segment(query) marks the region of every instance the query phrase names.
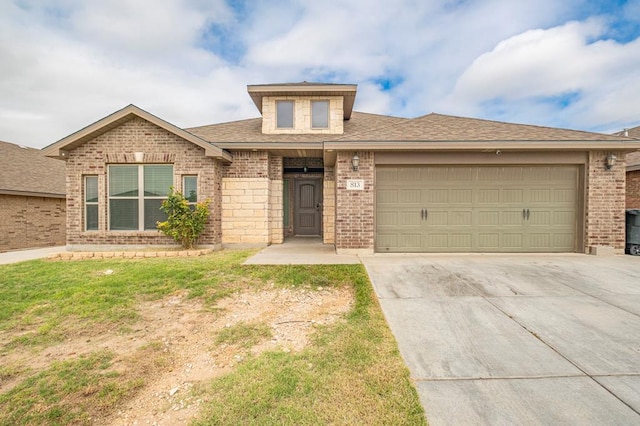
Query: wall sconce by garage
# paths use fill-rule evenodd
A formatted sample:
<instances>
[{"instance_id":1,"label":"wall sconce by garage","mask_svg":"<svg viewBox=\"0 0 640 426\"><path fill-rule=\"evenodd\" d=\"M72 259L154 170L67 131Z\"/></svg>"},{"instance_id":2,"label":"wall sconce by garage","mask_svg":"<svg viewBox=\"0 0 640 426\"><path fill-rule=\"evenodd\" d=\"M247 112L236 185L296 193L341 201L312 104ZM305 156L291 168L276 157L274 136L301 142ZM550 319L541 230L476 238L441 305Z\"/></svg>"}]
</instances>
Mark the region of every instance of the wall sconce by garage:
<instances>
[{"instance_id":1,"label":"wall sconce by garage","mask_svg":"<svg viewBox=\"0 0 640 426\"><path fill-rule=\"evenodd\" d=\"M358 171L359 169L359 165L360 159L358 155L356 154L355 153L351 160L353 172L354 171Z\"/></svg>"},{"instance_id":2,"label":"wall sconce by garage","mask_svg":"<svg viewBox=\"0 0 640 426\"><path fill-rule=\"evenodd\" d=\"M615 163L617 159L616 155L612 154L610 154L606 157L605 166L606 170L611 170Z\"/></svg>"},{"instance_id":3,"label":"wall sconce by garage","mask_svg":"<svg viewBox=\"0 0 640 426\"><path fill-rule=\"evenodd\" d=\"M134 152L134 156L135 162L136 162L140 163L144 161L144 152Z\"/></svg>"}]
</instances>

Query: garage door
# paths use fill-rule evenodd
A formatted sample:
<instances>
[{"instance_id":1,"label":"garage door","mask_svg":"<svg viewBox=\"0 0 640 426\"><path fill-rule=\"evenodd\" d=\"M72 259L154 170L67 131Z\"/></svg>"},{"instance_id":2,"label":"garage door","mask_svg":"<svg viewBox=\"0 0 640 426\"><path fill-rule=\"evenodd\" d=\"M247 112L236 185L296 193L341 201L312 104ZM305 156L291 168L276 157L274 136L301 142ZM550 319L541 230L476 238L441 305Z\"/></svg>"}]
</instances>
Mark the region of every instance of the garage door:
<instances>
[{"instance_id":1,"label":"garage door","mask_svg":"<svg viewBox=\"0 0 640 426\"><path fill-rule=\"evenodd\" d=\"M576 250L576 222L579 174L577 166L458 166L400 167L378 166L376 170L376 251L381 252L572 252Z\"/></svg>"}]
</instances>

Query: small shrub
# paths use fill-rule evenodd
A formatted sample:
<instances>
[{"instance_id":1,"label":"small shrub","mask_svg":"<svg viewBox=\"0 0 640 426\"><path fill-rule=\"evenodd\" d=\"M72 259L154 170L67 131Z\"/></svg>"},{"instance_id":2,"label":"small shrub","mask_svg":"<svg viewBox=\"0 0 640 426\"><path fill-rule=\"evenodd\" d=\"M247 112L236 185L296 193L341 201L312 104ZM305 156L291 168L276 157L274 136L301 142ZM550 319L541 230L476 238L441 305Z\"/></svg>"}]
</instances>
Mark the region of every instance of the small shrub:
<instances>
[{"instance_id":1,"label":"small shrub","mask_svg":"<svg viewBox=\"0 0 640 426\"><path fill-rule=\"evenodd\" d=\"M181 244L183 248L188 249L192 248L195 242L204 229L209 213L209 199L191 206L188 201L181 193L176 191L171 187L170 193L167 199L162 202L161 208L167 215L167 220L162 222L157 222L157 226L158 230Z\"/></svg>"}]
</instances>

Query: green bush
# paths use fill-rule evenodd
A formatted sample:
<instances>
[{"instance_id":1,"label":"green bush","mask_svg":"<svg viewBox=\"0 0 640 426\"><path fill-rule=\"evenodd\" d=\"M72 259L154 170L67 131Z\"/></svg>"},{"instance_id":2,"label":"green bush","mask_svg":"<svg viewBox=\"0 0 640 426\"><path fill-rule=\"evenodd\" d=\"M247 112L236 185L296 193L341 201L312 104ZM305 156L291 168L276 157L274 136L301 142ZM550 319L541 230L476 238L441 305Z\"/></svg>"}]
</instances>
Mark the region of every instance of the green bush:
<instances>
[{"instance_id":1,"label":"green bush","mask_svg":"<svg viewBox=\"0 0 640 426\"><path fill-rule=\"evenodd\" d=\"M178 242L186 249L192 248L195 242L204 229L209 213L209 199L191 206L188 201L181 193L176 191L171 187L169 197L162 202L161 208L167 215L167 220L162 222L157 222L157 227L159 231L171 237Z\"/></svg>"}]
</instances>

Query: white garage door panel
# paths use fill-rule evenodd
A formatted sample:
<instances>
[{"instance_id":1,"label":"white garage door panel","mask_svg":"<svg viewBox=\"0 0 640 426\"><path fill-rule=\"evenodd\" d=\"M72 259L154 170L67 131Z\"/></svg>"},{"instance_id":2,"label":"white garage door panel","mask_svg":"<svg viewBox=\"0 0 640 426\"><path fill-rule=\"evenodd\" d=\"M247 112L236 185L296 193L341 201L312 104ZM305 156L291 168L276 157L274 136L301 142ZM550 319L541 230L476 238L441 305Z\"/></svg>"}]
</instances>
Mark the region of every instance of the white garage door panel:
<instances>
[{"instance_id":1,"label":"white garage door panel","mask_svg":"<svg viewBox=\"0 0 640 426\"><path fill-rule=\"evenodd\" d=\"M376 172L376 250L383 252L573 252L576 247L576 222L578 179L578 168L574 166L512 166L391 167L379 166Z\"/></svg>"}]
</instances>

